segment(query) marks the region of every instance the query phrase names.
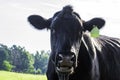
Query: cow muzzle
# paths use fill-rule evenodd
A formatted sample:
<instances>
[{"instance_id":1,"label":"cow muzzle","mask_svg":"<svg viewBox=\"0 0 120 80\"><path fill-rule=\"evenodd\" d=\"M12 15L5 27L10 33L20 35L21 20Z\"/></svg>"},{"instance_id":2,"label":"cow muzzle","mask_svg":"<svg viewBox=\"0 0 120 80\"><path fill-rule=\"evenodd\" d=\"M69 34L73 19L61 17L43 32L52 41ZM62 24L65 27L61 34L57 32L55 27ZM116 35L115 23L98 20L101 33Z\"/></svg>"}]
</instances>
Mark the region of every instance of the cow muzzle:
<instances>
[{"instance_id":1,"label":"cow muzzle","mask_svg":"<svg viewBox=\"0 0 120 80\"><path fill-rule=\"evenodd\" d=\"M66 74L70 74L74 71L75 61L76 63L76 58L74 54L75 53L71 53L71 52L67 55L59 53L57 56L56 61L56 71L59 73Z\"/></svg>"}]
</instances>

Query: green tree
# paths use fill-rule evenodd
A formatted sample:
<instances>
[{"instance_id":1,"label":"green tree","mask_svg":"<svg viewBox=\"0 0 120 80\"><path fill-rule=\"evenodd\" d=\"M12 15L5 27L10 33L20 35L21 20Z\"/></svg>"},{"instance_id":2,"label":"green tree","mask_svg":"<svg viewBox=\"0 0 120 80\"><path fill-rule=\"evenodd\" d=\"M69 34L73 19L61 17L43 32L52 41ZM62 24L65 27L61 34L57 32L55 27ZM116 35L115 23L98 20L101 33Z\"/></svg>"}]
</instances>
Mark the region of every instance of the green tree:
<instances>
[{"instance_id":1,"label":"green tree","mask_svg":"<svg viewBox=\"0 0 120 80\"><path fill-rule=\"evenodd\" d=\"M49 52L46 52L43 50L40 52L37 51L35 55L31 54L27 51L26 50L24 47L13 45L12 47L8 48L6 45L0 44L0 70L4 70L11 71L11 70L17 72L33 73L36 71L39 75L39 73L44 74L45 74L47 67L48 62Z\"/></svg>"},{"instance_id":2,"label":"green tree","mask_svg":"<svg viewBox=\"0 0 120 80\"><path fill-rule=\"evenodd\" d=\"M39 69L40 65L40 56L38 51L37 51L34 58L34 66L36 70Z\"/></svg>"},{"instance_id":3,"label":"green tree","mask_svg":"<svg viewBox=\"0 0 120 80\"><path fill-rule=\"evenodd\" d=\"M41 74L45 74L46 72L48 61L49 56L49 52L45 52L43 49L39 54L38 50L35 55L34 66L36 70L41 69Z\"/></svg>"},{"instance_id":4,"label":"green tree","mask_svg":"<svg viewBox=\"0 0 120 80\"><path fill-rule=\"evenodd\" d=\"M4 70L9 71L11 71L13 67L10 63L11 62L9 62L6 60L4 60L3 62L3 66L2 64Z\"/></svg>"},{"instance_id":5,"label":"green tree","mask_svg":"<svg viewBox=\"0 0 120 80\"><path fill-rule=\"evenodd\" d=\"M21 72L29 72L34 71L34 69L33 65L34 61L32 56L28 51L27 52L23 46L23 48L19 46L14 45L9 49L11 50L11 54L12 64L15 66L14 71ZM33 70L30 70L31 69Z\"/></svg>"},{"instance_id":6,"label":"green tree","mask_svg":"<svg viewBox=\"0 0 120 80\"><path fill-rule=\"evenodd\" d=\"M36 74L41 74L41 72L42 74L41 69L38 68L36 71Z\"/></svg>"},{"instance_id":7,"label":"green tree","mask_svg":"<svg viewBox=\"0 0 120 80\"><path fill-rule=\"evenodd\" d=\"M9 54L8 55L9 50L8 50L7 46L0 44L0 69L1 69L5 68L3 66L3 62L4 60L8 60Z\"/></svg>"}]
</instances>

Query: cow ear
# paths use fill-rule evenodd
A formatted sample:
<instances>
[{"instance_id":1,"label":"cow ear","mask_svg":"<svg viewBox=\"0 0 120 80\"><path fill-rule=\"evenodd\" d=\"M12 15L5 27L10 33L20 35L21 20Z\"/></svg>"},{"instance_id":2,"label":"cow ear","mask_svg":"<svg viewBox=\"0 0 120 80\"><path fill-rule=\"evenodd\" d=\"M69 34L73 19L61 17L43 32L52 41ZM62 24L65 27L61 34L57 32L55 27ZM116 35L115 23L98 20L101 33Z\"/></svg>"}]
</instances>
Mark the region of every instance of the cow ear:
<instances>
[{"instance_id":1,"label":"cow ear","mask_svg":"<svg viewBox=\"0 0 120 80\"><path fill-rule=\"evenodd\" d=\"M88 21L87 22L83 21L83 25L85 32L86 30L91 31L95 25L96 27L97 25L98 29L101 29L105 24L105 20L101 18L94 18Z\"/></svg>"},{"instance_id":2,"label":"cow ear","mask_svg":"<svg viewBox=\"0 0 120 80\"><path fill-rule=\"evenodd\" d=\"M51 19L48 19L48 20L38 15L32 15L28 17L28 20L32 26L33 25L36 29L46 29L44 28L50 29Z\"/></svg>"}]
</instances>

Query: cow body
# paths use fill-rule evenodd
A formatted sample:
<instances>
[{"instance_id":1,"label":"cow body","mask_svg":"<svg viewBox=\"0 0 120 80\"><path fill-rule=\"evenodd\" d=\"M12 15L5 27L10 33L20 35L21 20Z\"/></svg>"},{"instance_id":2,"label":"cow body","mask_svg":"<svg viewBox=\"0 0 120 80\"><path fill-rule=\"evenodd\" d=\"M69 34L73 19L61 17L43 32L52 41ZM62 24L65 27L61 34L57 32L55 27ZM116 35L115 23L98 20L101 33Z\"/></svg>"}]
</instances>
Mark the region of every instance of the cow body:
<instances>
[{"instance_id":1,"label":"cow body","mask_svg":"<svg viewBox=\"0 0 120 80\"><path fill-rule=\"evenodd\" d=\"M99 18L94 18L88 21L85 21L81 19L79 15L75 12L73 10L71 6L65 6L62 10L58 12L51 18L47 20L42 17L37 15L33 15L28 18L28 20L35 28L39 29L43 29L45 28L50 29L51 33L51 54L49 60L47 72L47 79L50 80L120 80L120 40L116 38L106 37L108 36L102 36L102 35L96 38L92 38L90 35L90 32L95 24L100 30L106 22L103 19Z\"/></svg>"},{"instance_id":2,"label":"cow body","mask_svg":"<svg viewBox=\"0 0 120 80\"><path fill-rule=\"evenodd\" d=\"M91 62L87 61L85 54L85 53L87 53L89 52L84 52L88 50L83 51L82 46L86 45L85 44L81 45L80 52L80 56L82 56L82 57L78 59L82 59L84 60L79 60L77 61L81 61L79 65L80 65L76 71L77 72L78 70L78 73L75 73L75 76L77 76L72 78L74 79L69 78L72 80L80 80L77 78L81 75L80 79L82 80L120 80L120 75L119 77L120 73L120 40L118 39L113 38L105 36L100 36L99 38L95 38L93 39L89 36L87 35L85 39L87 40L84 41L88 41L85 43L89 44L87 45L89 49L92 46L88 46L91 44L94 47L95 51L93 55L95 56L96 54L96 58L94 58L92 65L94 66L91 66L95 68L93 70L90 74L88 73L91 71L87 70L87 66L89 66L88 69L90 69L91 64L90 65L86 65L86 70L84 65L87 64L88 64ZM88 72L84 72L86 71L84 70L90 71ZM94 76L93 79L92 79L92 75ZM90 39L87 39L88 37ZM89 43L86 43L88 42L89 40ZM87 75L86 73L87 73L89 74ZM83 64L83 68L82 66ZM89 54L86 54L87 55ZM86 63L87 62L89 63Z\"/></svg>"},{"instance_id":3,"label":"cow body","mask_svg":"<svg viewBox=\"0 0 120 80\"><path fill-rule=\"evenodd\" d=\"M84 40L81 44L79 55L78 62L78 66L75 70L73 74L71 75L70 76L69 80L120 80L120 75L119 77L120 73L120 40L116 38L113 38L105 36L101 36L98 38L92 38L88 35L90 34L84 34L86 35L82 35L86 37L85 39L86 39L85 41L88 42L89 41L89 43L87 43L87 46L90 48L90 46L91 48L90 43L93 47L94 45L95 53L92 55L97 56L92 60L88 54L87 50L86 46L85 48ZM48 80L58 80L57 73L55 72L55 68L53 63L51 59L51 58L50 56L50 60L49 62L47 74ZM92 68L94 65L94 69L92 70L91 66ZM93 60L93 64L92 62Z\"/></svg>"}]
</instances>

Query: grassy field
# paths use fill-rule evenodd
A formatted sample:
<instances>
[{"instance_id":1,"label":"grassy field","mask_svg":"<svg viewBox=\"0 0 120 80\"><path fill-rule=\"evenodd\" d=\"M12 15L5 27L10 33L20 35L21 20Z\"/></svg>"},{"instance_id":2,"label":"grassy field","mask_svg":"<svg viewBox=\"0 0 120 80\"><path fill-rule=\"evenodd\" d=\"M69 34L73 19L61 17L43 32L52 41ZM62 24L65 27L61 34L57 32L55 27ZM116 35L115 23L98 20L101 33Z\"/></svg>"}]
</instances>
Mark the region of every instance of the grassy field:
<instances>
[{"instance_id":1,"label":"grassy field","mask_svg":"<svg viewBox=\"0 0 120 80\"><path fill-rule=\"evenodd\" d=\"M41 75L35 75L27 74L17 73L4 71L0 71L0 80L47 80L46 77L47 76Z\"/></svg>"}]
</instances>

